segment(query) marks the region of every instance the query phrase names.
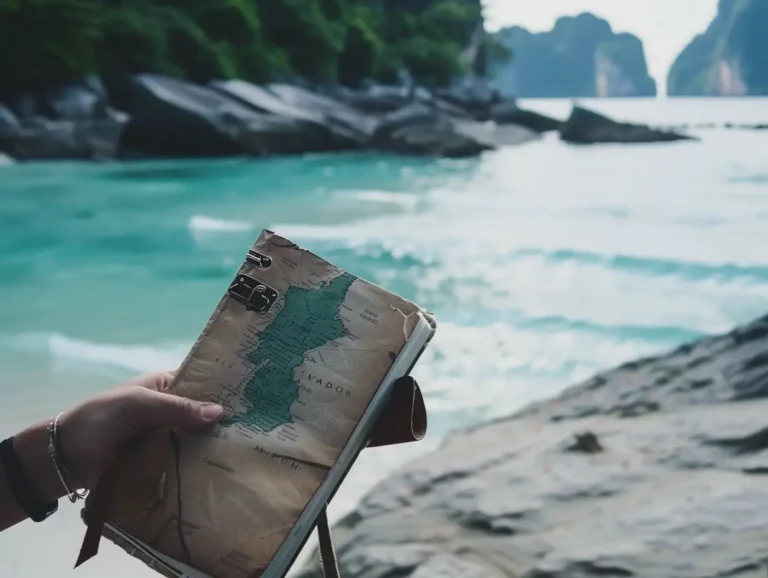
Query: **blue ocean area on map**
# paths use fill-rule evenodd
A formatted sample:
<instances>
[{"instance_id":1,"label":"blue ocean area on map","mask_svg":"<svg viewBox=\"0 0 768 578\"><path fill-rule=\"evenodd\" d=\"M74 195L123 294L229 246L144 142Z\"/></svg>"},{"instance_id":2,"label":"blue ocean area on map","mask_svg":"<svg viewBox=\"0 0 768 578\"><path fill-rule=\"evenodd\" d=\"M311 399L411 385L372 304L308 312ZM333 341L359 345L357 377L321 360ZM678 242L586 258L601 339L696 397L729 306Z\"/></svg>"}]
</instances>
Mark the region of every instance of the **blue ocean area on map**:
<instances>
[{"instance_id":1,"label":"blue ocean area on map","mask_svg":"<svg viewBox=\"0 0 768 578\"><path fill-rule=\"evenodd\" d=\"M321 286L309 289L296 286L289 287L285 294L283 308L276 314L275 318L259 336L258 344L247 357L256 369L244 385L242 400L247 409L226 418L220 425L224 427L230 427L236 424L263 432L269 432L282 425L293 423L291 406L299 397L299 385L294 377L296 368L303 363L307 352L345 336L347 331L339 315L339 310L355 277L345 272Z\"/></svg>"}]
</instances>

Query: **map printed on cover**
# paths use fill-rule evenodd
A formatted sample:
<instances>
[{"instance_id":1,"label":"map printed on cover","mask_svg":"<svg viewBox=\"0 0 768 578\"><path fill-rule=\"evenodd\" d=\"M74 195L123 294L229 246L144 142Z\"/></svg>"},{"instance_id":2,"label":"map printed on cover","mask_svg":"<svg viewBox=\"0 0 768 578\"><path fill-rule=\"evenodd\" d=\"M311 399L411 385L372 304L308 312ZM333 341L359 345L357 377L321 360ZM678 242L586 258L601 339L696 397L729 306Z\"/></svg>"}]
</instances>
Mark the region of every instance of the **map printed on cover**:
<instances>
[{"instance_id":1,"label":"map printed on cover","mask_svg":"<svg viewBox=\"0 0 768 578\"><path fill-rule=\"evenodd\" d=\"M333 465L422 313L433 325L434 321L414 304L351 275L273 233L264 230L183 365L172 386L175 393L192 399L216 401L225 407L225 417L212 431L203 433L157 431L121 458L119 476L107 514L108 523L165 555L215 578L260 576Z\"/></svg>"}]
</instances>

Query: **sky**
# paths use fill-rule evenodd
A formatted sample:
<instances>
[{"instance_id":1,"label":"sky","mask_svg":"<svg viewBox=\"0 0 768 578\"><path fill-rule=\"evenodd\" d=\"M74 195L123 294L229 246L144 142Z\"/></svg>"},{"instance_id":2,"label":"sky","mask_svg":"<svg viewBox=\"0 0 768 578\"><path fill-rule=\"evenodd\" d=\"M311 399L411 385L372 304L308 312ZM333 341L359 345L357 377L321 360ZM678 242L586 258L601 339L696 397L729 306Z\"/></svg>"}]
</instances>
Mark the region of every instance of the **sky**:
<instances>
[{"instance_id":1,"label":"sky","mask_svg":"<svg viewBox=\"0 0 768 578\"><path fill-rule=\"evenodd\" d=\"M535 32L551 29L558 16L577 14L586 11L590 12L609 21L616 32L629 32L635 34L643 41L651 74L659 83L660 94L664 94L667 73L674 59L695 35L704 31L716 14L718 0L484 0L489 31L511 25L521 25Z\"/></svg>"}]
</instances>

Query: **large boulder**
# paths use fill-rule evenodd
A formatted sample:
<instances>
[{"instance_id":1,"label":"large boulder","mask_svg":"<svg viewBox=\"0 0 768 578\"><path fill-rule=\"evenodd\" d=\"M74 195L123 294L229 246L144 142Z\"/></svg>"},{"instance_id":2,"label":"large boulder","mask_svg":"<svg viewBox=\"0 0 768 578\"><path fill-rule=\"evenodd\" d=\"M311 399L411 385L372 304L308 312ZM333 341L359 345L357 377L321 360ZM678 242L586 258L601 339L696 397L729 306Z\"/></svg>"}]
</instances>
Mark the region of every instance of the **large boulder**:
<instances>
[{"instance_id":1,"label":"large boulder","mask_svg":"<svg viewBox=\"0 0 768 578\"><path fill-rule=\"evenodd\" d=\"M514 100L507 100L491 107L490 118L498 124L502 125L509 124L514 124L519 126L523 126L537 132L542 133L560 130L563 123L561 120L555 119L526 109L520 108Z\"/></svg>"},{"instance_id":2,"label":"large boulder","mask_svg":"<svg viewBox=\"0 0 768 578\"><path fill-rule=\"evenodd\" d=\"M345 130L338 133L327 123L324 115L312 110L302 109L284 101L275 94L264 88L241 80L213 81L209 86L219 92L260 113L290 119L301 132L301 147L305 148L304 152L342 150L350 147L350 141Z\"/></svg>"},{"instance_id":3,"label":"large boulder","mask_svg":"<svg viewBox=\"0 0 768 578\"><path fill-rule=\"evenodd\" d=\"M475 156L485 151L495 149L495 144L488 134L472 134L472 127L462 125L456 120L427 105L420 103L415 103L384 116L372 136L371 143L373 147L382 150L404 154L431 155L452 158L459 158Z\"/></svg>"},{"instance_id":4,"label":"large boulder","mask_svg":"<svg viewBox=\"0 0 768 578\"><path fill-rule=\"evenodd\" d=\"M314 112L322 116L323 123L336 134L348 140L351 147L355 145L363 147L367 144L377 126L377 120L373 117L355 109L343 103L325 96L294 85L284 84L269 84L268 89L286 103L296 108Z\"/></svg>"},{"instance_id":5,"label":"large boulder","mask_svg":"<svg viewBox=\"0 0 768 578\"><path fill-rule=\"evenodd\" d=\"M574 106L570 118L560 127L560 136L563 141L576 144L617 143L646 143L667 142L685 140L695 140L694 138L680 133L653 129L645 125L634 124L617 122L605 116L578 106Z\"/></svg>"},{"instance_id":6,"label":"large boulder","mask_svg":"<svg viewBox=\"0 0 768 578\"><path fill-rule=\"evenodd\" d=\"M392 478L380 483L334 530L342 577L358 578L418 578L429 576L469 576L481 578L595 578L600 577L675 578L714 577L765 578L768 564L768 316L723 336L703 339L662 356L635 361L599 375L549 401L534 404L514 416L456 432L436 452L420 458ZM321 572L314 562L297 575L303 578L320 578Z\"/></svg>"},{"instance_id":7,"label":"large boulder","mask_svg":"<svg viewBox=\"0 0 768 578\"><path fill-rule=\"evenodd\" d=\"M19 122L15 114L7 107L1 104L0 105L0 134L4 134L17 132L20 127Z\"/></svg>"},{"instance_id":8,"label":"large boulder","mask_svg":"<svg viewBox=\"0 0 768 578\"><path fill-rule=\"evenodd\" d=\"M107 117L108 101L106 90L98 77L94 76L88 76L81 81L59 86L36 96L37 103L36 108L36 113L47 118L57 120L69 120L73 121Z\"/></svg>"},{"instance_id":9,"label":"large boulder","mask_svg":"<svg viewBox=\"0 0 768 578\"><path fill-rule=\"evenodd\" d=\"M174 156L207 156L258 155L306 152L307 144L303 139L307 124L299 119L258 112L219 91L159 75L145 74L134 77L130 120L124 133L121 145L123 153L129 155Z\"/></svg>"},{"instance_id":10,"label":"large boulder","mask_svg":"<svg viewBox=\"0 0 768 578\"><path fill-rule=\"evenodd\" d=\"M34 117L25 121L16 131L9 133L0 133L0 150L18 160L62 160L67 159L100 160L112 158L117 154L121 136L125 125L125 117L94 119L86 119L78 121L64 120L54 121L38 117Z\"/></svg>"},{"instance_id":11,"label":"large boulder","mask_svg":"<svg viewBox=\"0 0 768 578\"><path fill-rule=\"evenodd\" d=\"M413 89L411 87L396 85L381 85L372 83L364 88L356 90L342 87L334 87L328 90L327 95L332 98L337 99L362 112L370 114L384 114L393 112L411 103L414 99Z\"/></svg>"},{"instance_id":12,"label":"large boulder","mask_svg":"<svg viewBox=\"0 0 768 578\"><path fill-rule=\"evenodd\" d=\"M501 93L485 79L472 77L466 77L458 80L450 87L435 90L436 96L469 113L477 120L485 121L490 119L490 112L493 106L502 100Z\"/></svg>"}]
</instances>

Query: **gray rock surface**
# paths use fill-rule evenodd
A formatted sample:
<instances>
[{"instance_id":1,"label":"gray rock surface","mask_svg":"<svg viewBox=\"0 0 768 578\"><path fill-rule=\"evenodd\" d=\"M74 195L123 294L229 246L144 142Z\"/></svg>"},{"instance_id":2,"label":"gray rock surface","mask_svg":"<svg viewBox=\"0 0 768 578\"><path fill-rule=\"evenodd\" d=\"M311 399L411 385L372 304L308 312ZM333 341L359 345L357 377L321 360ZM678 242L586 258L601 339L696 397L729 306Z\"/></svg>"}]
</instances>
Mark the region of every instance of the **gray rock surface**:
<instances>
[{"instance_id":1,"label":"gray rock surface","mask_svg":"<svg viewBox=\"0 0 768 578\"><path fill-rule=\"evenodd\" d=\"M560 136L563 141L575 144L620 143L644 143L667 142L685 140L696 140L692 137L670 131L656 130L644 125L617 122L600 114L578 106L574 106L570 117L560 128Z\"/></svg>"},{"instance_id":2,"label":"gray rock surface","mask_svg":"<svg viewBox=\"0 0 768 578\"><path fill-rule=\"evenodd\" d=\"M0 104L0 134L16 133L20 127L19 122L15 114L7 107Z\"/></svg>"},{"instance_id":3,"label":"gray rock surface","mask_svg":"<svg viewBox=\"0 0 768 578\"><path fill-rule=\"evenodd\" d=\"M134 155L167 156L198 156L259 155L302 152L306 149L302 139L307 123L290 117L261 113L215 90L159 75L145 74L134 78L134 94L130 120L124 132L121 147L124 153Z\"/></svg>"},{"instance_id":4,"label":"gray rock surface","mask_svg":"<svg viewBox=\"0 0 768 578\"><path fill-rule=\"evenodd\" d=\"M81 81L57 87L37 97L37 114L56 120L72 120L72 121L103 118L107 116L107 107L108 97L105 89L99 78L95 76L88 76Z\"/></svg>"},{"instance_id":5,"label":"gray rock surface","mask_svg":"<svg viewBox=\"0 0 768 578\"><path fill-rule=\"evenodd\" d=\"M77 121L64 120L56 121L35 117L24 121L19 129L11 133L0 133L0 150L18 160L60 160L67 159L98 160L114 158L118 151L120 140L125 124L125 119L116 118L88 119Z\"/></svg>"},{"instance_id":6,"label":"gray rock surface","mask_svg":"<svg viewBox=\"0 0 768 578\"><path fill-rule=\"evenodd\" d=\"M620 577L675 578L721 577L764 578L768 573L768 320L767 316L723 336L707 338L658 357L640 360L601 374L551 400L533 404L513 416L454 433L436 452L421 458L375 488L334 530L342 576L353 578L421 578L429 576L552 578ZM299 575L303 578L320 577L317 565L309 564Z\"/></svg>"},{"instance_id":7,"label":"gray rock surface","mask_svg":"<svg viewBox=\"0 0 768 578\"><path fill-rule=\"evenodd\" d=\"M284 102L295 107L322 115L324 122L337 134L344 135L351 143L355 143L361 147L368 142L377 125L376 119L343 103L294 85L282 84L269 84L268 89L275 94Z\"/></svg>"},{"instance_id":8,"label":"gray rock surface","mask_svg":"<svg viewBox=\"0 0 768 578\"><path fill-rule=\"evenodd\" d=\"M518 107L515 101L508 100L493 106L490 112L490 118L498 124L514 124L525 127L537 132L542 133L559 130L564 122L526 109Z\"/></svg>"}]
</instances>

